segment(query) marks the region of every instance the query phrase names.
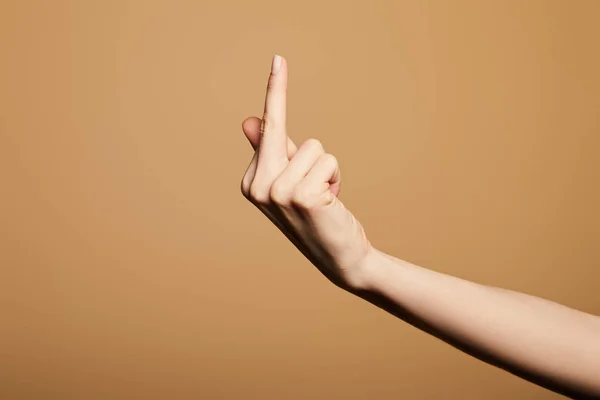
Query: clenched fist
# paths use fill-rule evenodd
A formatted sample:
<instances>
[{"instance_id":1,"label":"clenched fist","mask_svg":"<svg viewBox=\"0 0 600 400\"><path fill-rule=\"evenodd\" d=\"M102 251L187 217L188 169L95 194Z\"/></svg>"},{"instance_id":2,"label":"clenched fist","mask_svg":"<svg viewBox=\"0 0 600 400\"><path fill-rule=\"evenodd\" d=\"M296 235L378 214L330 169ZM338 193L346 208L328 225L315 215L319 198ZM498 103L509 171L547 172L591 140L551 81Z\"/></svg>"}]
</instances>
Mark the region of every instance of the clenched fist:
<instances>
[{"instance_id":1,"label":"clenched fist","mask_svg":"<svg viewBox=\"0 0 600 400\"><path fill-rule=\"evenodd\" d=\"M327 153L318 140L310 139L298 147L288 138L286 127L286 93L288 72L286 60L276 55L272 63L271 73L268 82L263 119L252 117L244 121L243 130L255 151L253 158L242 180L241 188L243 195L268 217L288 238L325 276L338 286L351 289L360 289L365 275L363 264L365 259L372 249L361 225L339 200L341 176L337 160L333 155Z\"/></svg>"}]
</instances>

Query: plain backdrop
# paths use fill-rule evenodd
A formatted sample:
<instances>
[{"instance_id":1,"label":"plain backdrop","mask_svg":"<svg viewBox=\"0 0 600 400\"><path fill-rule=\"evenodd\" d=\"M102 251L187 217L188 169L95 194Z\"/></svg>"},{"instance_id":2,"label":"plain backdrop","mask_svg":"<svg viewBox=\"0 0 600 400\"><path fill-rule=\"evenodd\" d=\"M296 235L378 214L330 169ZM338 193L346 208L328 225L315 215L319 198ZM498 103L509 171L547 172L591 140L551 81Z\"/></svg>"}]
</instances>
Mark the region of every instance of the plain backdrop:
<instances>
[{"instance_id":1,"label":"plain backdrop","mask_svg":"<svg viewBox=\"0 0 600 400\"><path fill-rule=\"evenodd\" d=\"M240 129L244 117L261 114L272 54L282 54L289 60L289 132L296 142L318 137L341 164L343 178L342 201L356 214L376 247L413 263L464 278L542 296L591 313L599 313L600 210L600 74L600 2L594 0L466 1L191 1L47 1L3 0L0 4L0 398L5 399L552 399L560 397L469 357L332 285L316 271L269 221L240 195L239 183L253 153Z\"/></svg>"}]
</instances>

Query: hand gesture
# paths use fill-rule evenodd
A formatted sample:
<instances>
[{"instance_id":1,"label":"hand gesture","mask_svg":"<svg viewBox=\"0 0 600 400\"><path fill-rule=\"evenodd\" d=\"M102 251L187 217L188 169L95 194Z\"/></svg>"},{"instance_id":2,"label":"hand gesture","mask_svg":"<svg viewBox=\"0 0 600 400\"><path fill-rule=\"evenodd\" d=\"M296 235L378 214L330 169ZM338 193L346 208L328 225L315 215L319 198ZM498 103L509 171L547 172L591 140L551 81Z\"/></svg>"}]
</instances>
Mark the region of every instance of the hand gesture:
<instances>
[{"instance_id":1,"label":"hand gesture","mask_svg":"<svg viewBox=\"0 0 600 400\"><path fill-rule=\"evenodd\" d=\"M286 59L275 55L268 83L263 119L252 117L244 121L243 130L255 151L253 158L242 180L241 188L243 195L270 219L304 255L329 279L340 287L359 288L363 279L362 263L371 250L371 246L361 225L339 200L341 176L337 160L333 155L326 153L319 140L309 139L298 148L288 137L286 127L286 94L288 71Z\"/></svg>"}]
</instances>

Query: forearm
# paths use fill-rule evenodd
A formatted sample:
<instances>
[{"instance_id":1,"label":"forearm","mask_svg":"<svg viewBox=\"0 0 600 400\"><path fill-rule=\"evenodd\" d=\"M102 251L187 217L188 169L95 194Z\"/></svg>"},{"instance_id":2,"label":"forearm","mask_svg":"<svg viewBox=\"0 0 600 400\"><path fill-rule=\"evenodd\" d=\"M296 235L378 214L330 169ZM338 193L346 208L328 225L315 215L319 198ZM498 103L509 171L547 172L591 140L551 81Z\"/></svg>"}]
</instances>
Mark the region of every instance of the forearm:
<instances>
[{"instance_id":1,"label":"forearm","mask_svg":"<svg viewBox=\"0 0 600 400\"><path fill-rule=\"evenodd\" d=\"M437 336L471 354L551 389L569 394L594 394L600 397L600 318L546 300L515 292L482 285L419 267L374 250L364 265L365 279L359 295L379 305L410 323Z\"/></svg>"}]
</instances>

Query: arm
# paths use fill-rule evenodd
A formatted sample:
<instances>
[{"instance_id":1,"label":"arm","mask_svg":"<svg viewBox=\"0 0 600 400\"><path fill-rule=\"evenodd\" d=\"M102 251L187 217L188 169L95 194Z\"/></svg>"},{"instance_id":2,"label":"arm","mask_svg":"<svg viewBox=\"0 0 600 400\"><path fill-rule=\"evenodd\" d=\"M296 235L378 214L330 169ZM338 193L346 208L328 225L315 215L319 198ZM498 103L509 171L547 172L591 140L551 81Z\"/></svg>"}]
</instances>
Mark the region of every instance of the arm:
<instances>
[{"instance_id":1,"label":"arm","mask_svg":"<svg viewBox=\"0 0 600 400\"><path fill-rule=\"evenodd\" d=\"M600 397L600 318L539 298L516 292L478 284L417 266L400 260L373 249L362 263L363 277L351 291L383 308L415 326L440 338L460 349L476 357L554 391L579 398L586 395L591 398Z\"/></svg>"},{"instance_id":2,"label":"arm","mask_svg":"<svg viewBox=\"0 0 600 400\"><path fill-rule=\"evenodd\" d=\"M308 140L299 147L288 137L286 129L286 104L287 62L280 57L274 57L269 81L263 118L250 118L243 122L243 130L255 151L241 183L241 192L334 284L379 306L411 324L439 338L472 355L554 391L580 398L600 398L600 322L598 318L548 301L523 294L477 284L422 268L384 254L371 246L361 225L339 199L341 176L337 161L317 140Z\"/></svg>"}]
</instances>

